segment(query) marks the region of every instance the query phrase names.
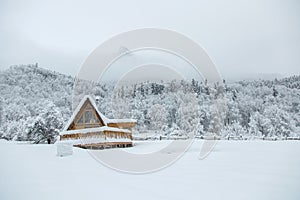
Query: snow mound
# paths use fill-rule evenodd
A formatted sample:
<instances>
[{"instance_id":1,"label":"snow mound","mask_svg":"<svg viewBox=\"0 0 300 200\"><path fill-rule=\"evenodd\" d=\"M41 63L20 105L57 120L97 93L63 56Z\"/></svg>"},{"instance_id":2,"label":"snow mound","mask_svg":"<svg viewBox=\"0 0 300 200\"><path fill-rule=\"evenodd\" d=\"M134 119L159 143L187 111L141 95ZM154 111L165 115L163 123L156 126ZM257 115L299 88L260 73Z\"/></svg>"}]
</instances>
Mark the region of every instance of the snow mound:
<instances>
[{"instance_id":1,"label":"snow mound","mask_svg":"<svg viewBox=\"0 0 300 200\"><path fill-rule=\"evenodd\" d=\"M73 144L68 142L58 142L56 143L57 149L57 156L63 157L65 156L69 156L73 154Z\"/></svg>"}]
</instances>

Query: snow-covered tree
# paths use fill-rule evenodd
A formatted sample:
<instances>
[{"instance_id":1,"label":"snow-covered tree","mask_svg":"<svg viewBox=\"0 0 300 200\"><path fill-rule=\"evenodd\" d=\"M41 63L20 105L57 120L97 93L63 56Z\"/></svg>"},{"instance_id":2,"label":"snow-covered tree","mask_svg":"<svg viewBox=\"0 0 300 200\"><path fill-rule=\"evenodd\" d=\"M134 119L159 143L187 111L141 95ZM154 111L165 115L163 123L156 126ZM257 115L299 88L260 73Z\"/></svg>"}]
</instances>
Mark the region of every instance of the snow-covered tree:
<instances>
[{"instance_id":1,"label":"snow-covered tree","mask_svg":"<svg viewBox=\"0 0 300 200\"><path fill-rule=\"evenodd\" d=\"M259 120L260 120L258 115L260 114L258 113L257 112L252 115L251 114L249 125L249 131L248 131L250 136L253 138L261 138L262 136L262 134L259 127Z\"/></svg>"},{"instance_id":2,"label":"snow-covered tree","mask_svg":"<svg viewBox=\"0 0 300 200\"><path fill-rule=\"evenodd\" d=\"M272 129L271 134L274 135L281 137L288 137L293 132L295 127L293 119L290 117L289 113L288 113L277 106L276 105L273 105L269 106L265 109L264 114L270 121L271 126L272 124Z\"/></svg>"},{"instance_id":3,"label":"snow-covered tree","mask_svg":"<svg viewBox=\"0 0 300 200\"><path fill-rule=\"evenodd\" d=\"M135 129L141 131L153 130L160 131L163 126L166 131L164 133L179 129L204 135L223 133L227 131L236 136L234 130L248 130L243 134L255 137L268 137L285 138L291 136L299 135L300 119L300 75L281 79L269 80L240 81L233 83L228 83L224 86L218 83L211 84L207 81L197 80L148 81L121 85L123 84L118 83L119 87L115 87L116 82L102 82L96 83L91 81L75 79L78 84L74 85L74 78L38 67L35 65L13 66L6 70L0 72L0 88L2 111L0 106L0 137L12 140L36 139L48 131L47 136L52 134L56 135L61 124L65 124L72 112L72 104L74 108L86 93L98 98L97 105L100 111L108 117L124 118L131 117L137 119L138 123ZM29 129L36 129L35 136L27 136ZM49 119L46 113L53 109L57 111L49 115ZM41 125L48 128L41 133ZM118 99L114 105L112 99Z\"/></svg>"},{"instance_id":4,"label":"snow-covered tree","mask_svg":"<svg viewBox=\"0 0 300 200\"><path fill-rule=\"evenodd\" d=\"M59 134L59 132L63 126L61 114L59 111L52 102L46 102L48 103L44 105L47 107L44 107L44 112L41 112L35 119L29 127L28 134L28 140L34 141L34 143L44 143L47 141L53 143L54 143L56 138Z\"/></svg>"},{"instance_id":5,"label":"snow-covered tree","mask_svg":"<svg viewBox=\"0 0 300 200\"><path fill-rule=\"evenodd\" d=\"M151 121L150 120L151 129L156 130L161 130L162 127L167 124L167 112L164 106L163 106L159 104L154 104L150 109L148 115Z\"/></svg>"}]
</instances>

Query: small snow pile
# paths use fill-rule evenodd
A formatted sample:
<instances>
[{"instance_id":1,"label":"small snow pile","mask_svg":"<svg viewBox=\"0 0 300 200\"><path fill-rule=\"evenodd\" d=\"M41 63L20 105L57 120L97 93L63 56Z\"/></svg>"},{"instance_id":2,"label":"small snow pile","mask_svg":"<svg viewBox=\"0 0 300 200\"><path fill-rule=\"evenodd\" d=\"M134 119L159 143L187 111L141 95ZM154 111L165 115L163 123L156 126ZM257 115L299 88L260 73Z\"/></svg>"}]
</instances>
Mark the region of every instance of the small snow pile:
<instances>
[{"instance_id":1,"label":"small snow pile","mask_svg":"<svg viewBox=\"0 0 300 200\"><path fill-rule=\"evenodd\" d=\"M63 157L64 156L68 156L73 154L73 145L72 143L64 142L58 142L56 143L57 149L57 156Z\"/></svg>"}]
</instances>

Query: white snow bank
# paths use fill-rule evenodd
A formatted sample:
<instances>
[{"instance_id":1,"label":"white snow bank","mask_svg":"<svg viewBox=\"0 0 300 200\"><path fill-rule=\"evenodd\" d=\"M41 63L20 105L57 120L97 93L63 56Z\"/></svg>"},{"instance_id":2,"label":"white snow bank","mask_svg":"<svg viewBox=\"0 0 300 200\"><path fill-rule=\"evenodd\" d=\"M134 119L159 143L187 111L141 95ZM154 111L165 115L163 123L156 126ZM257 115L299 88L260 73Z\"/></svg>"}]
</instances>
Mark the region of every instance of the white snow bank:
<instances>
[{"instance_id":1,"label":"white snow bank","mask_svg":"<svg viewBox=\"0 0 300 200\"><path fill-rule=\"evenodd\" d=\"M63 159L56 156L56 145L36 145L5 143L1 143L0 148L0 199L44 200L85 199L128 199L133 200L137 199L150 200L180 199L195 200L203 199L216 200L238 200L243 199L248 200L252 199L259 200L299 200L300 194L299 188L300 182L300 141L218 141L217 146L209 156L203 160L198 160L199 152L203 144L203 140L196 140L188 151L174 164L162 170L152 174L134 175L118 172L106 167L94 159L86 149L73 148L74 154ZM136 144L132 149L137 153L146 150L156 149L157 141L143 141ZM105 151L115 151L121 149L110 149ZM164 141L160 141L159 146L163 145Z\"/></svg>"},{"instance_id":2,"label":"white snow bank","mask_svg":"<svg viewBox=\"0 0 300 200\"><path fill-rule=\"evenodd\" d=\"M0 143L8 143L9 141L4 139L0 139Z\"/></svg>"}]
</instances>

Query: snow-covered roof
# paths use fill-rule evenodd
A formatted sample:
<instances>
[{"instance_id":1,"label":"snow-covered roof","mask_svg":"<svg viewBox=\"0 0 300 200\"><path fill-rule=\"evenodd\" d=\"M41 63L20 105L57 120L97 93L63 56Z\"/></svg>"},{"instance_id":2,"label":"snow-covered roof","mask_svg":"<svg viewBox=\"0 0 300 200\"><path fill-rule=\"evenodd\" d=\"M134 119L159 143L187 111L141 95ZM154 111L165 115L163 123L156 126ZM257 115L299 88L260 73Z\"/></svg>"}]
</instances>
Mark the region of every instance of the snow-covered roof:
<instances>
[{"instance_id":1,"label":"snow-covered roof","mask_svg":"<svg viewBox=\"0 0 300 200\"><path fill-rule=\"evenodd\" d=\"M125 122L134 123L137 121L133 119L110 119L106 117L105 116L105 115L100 112L97 107L95 102L91 96L89 95L85 95L82 99L73 113L71 117L64 128L63 131L67 131L70 126L75 119L79 112L82 107L87 100L89 100L92 105L97 113L98 113L100 117L103 121L103 122L106 127L108 123L127 123Z\"/></svg>"},{"instance_id":2,"label":"snow-covered roof","mask_svg":"<svg viewBox=\"0 0 300 200\"><path fill-rule=\"evenodd\" d=\"M134 119L108 119L108 122L106 123L135 123L138 121Z\"/></svg>"},{"instance_id":3,"label":"snow-covered roof","mask_svg":"<svg viewBox=\"0 0 300 200\"><path fill-rule=\"evenodd\" d=\"M131 133L131 131L127 129L113 128L115 127L101 126L103 127L90 128L82 129L72 130L68 130L60 132L60 135L73 134L81 133L85 134L86 133L96 132L107 131L120 132L127 133Z\"/></svg>"},{"instance_id":4,"label":"snow-covered roof","mask_svg":"<svg viewBox=\"0 0 300 200\"><path fill-rule=\"evenodd\" d=\"M98 110L96 105L95 102L90 95L85 95L80 102L74 111L71 117L64 128L63 131L67 131L67 130L75 119L79 112L82 107L87 100L89 100L96 111L99 115L103 121L105 125L107 125L106 120L108 119Z\"/></svg>"}]
</instances>

